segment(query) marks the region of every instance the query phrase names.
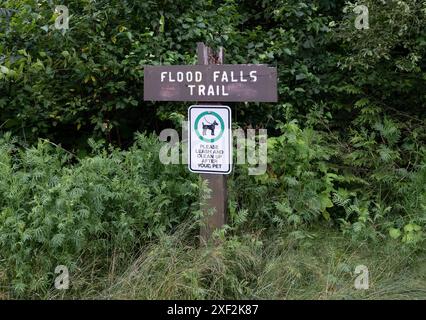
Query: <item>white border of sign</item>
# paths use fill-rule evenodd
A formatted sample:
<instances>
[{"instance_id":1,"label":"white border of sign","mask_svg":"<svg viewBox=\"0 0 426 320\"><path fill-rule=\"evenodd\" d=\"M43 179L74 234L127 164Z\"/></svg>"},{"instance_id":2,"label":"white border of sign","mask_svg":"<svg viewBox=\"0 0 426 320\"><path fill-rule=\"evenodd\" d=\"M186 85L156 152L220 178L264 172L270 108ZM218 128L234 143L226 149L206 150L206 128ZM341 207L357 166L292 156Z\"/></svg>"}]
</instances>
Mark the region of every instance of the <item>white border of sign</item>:
<instances>
[{"instance_id":1,"label":"white border of sign","mask_svg":"<svg viewBox=\"0 0 426 320\"><path fill-rule=\"evenodd\" d=\"M233 158L232 132L232 123L231 114L232 116L231 110L229 106L219 105L191 105L188 110L188 161L188 167L191 172L195 173L218 174L225 175L230 174L232 170ZM225 123L225 127L224 138L229 144L227 149L229 150L228 155L229 163L228 167L226 171L219 171L192 169L192 151L191 153L192 146L192 137L193 127L191 116L192 116L191 111L194 109L201 109L204 111L224 109L228 112L228 117L223 121L229 120Z\"/></svg>"}]
</instances>

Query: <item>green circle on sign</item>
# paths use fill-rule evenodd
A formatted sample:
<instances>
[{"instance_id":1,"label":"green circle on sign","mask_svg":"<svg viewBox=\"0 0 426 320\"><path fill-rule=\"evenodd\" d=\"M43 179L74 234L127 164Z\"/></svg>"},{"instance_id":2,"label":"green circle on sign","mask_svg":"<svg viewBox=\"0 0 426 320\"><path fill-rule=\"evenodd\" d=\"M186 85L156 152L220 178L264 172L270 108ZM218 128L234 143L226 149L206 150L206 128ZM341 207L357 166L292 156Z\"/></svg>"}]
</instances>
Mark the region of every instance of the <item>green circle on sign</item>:
<instances>
[{"instance_id":1,"label":"green circle on sign","mask_svg":"<svg viewBox=\"0 0 426 320\"><path fill-rule=\"evenodd\" d=\"M223 135L225 126L224 127L224 122L222 118L216 112L212 111L207 111L203 112L196 118L194 127L195 131L196 132L199 139L205 142L208 142L213 143L219 140ZM198 129L198 125L201 118L206 115L212 115L218 119L220 123L221 127L221 130L219 134L215 138L211 139L204 138L200 133Z\"/></svg>"}]
</instances>

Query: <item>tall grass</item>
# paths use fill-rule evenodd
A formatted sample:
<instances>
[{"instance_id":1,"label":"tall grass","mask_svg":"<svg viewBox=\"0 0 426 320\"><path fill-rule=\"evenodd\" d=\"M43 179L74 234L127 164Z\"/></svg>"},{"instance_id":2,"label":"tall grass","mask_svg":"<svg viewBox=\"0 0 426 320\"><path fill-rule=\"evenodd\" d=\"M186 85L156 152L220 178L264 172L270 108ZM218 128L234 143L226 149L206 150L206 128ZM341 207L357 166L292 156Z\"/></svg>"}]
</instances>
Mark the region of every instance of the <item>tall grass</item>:
<instances>
[{"instance_id":1,"label":"tall grass","mask_svg":"<svg viewBox=\"0 0 426 320\"><path fill-rule=\"evenodd\" d=\"M99 279L78 293L78 297L92 299L426 299L426 283L425 252L414 252L408 248L401 249L391 242L375 245L352 242L333 230L322 228L309 232L309 237L297 240L289 233L284 232L273 236L256 234L218 236L220 240L214 245L194 245L193 228L186 225L173 234L163 236L156 242L144 248L124 272L113 272L106 277ZM366 290L357 290L354 286L354 268L361 263L369 268L370 289ZM88 273L82 272L75 280L81 284ZM52 298L59 298L57 291L52 293Z\"/></svg>"}]
</instances>

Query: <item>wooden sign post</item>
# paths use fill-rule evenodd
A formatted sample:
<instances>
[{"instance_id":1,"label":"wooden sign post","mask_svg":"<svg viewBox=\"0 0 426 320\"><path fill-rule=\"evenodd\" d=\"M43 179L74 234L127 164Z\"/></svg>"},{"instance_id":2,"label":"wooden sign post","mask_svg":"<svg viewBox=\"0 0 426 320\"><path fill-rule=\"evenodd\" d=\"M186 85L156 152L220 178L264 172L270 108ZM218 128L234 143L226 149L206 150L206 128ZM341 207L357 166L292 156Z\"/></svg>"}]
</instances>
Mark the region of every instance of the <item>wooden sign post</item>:
<instances>
[{"instance_id":1,"label":"wooden sign post","mask_svg":"<svg viewBox=\"0 0 426 320\"><path fill-rule=\"evenodd\" d=\"M228 219L227 202L228 202L227 193L227 175L205 174L201 174L201 178L206 181L208 186L211 191L210 196L203 206L202 210L206 219L203 223L200 230L200 242L205 243L210 239L212 234L215 230L220 228L227 223ZM198 64L202 65L217 64L224 64L224 52L223 47L219 47L219 51L216 55L213 51L203 43L197 43L197 50ZM209 210L213 210L213 214L210 214ZM202 199L205 196L201 195Z\"/></svg>"},{"instance_id":2,"label":"wooden sign post","mask_svg":"<svg viewBox=\"0 0 426 320\"><path fill-rule=\"evenodd\" d=\"M249 64L237 65L224 65L224 50L222 46L217 53L202 43L197 43L198 64L190 66L145 66L144 73L144 101L194 101L217 109L202 114L215 115L219 121L213 125L203 124L200 128L207 131L209 127L213 134L216 124L223 132L226 112L219 116L220 112L227 108L229 114L230 109L224 106L221 108L220 102L277 102L277 69L266 65L253 65ZM204 224L200 231L201 242L205 243L210 239L213 232L227 223L227 180L226 176L231 170L232 152L230 152L229 168L223 172L220 163L215 164L216 174L211 170L190 170L200 173L201 177L208 185L211 190L210 196L202 209L206 217ZM215 142L219 137L210 137L210 142ZM221 151L232 150L232 144ZM229 122L227 129L231 131ZM190 108L205 106L194 106Z\"/></svg>"}]
</instances>

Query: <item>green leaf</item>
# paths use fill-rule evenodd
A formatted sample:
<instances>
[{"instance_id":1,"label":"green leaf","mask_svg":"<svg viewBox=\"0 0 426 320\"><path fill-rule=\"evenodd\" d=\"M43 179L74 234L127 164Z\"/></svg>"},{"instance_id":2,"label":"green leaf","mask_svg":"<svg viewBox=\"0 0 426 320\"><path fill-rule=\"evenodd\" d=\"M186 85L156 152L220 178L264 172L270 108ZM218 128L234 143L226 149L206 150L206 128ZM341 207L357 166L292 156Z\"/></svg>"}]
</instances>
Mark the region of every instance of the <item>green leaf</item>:
<instances>
[{"instance_id":1,"label":"green leaf","mask_svg":"<svg viewBox=\"0 0 426 320\"><path fill-rule=\"evenodd\" d=\"M398 229L394 228L390 228L389 230L389 234L392 239L396 239L400 237L401 233L402 232Z\"/></svg>"},{"instance_id":2,"label":"green leaf","mask_svg":"<svg viewBox=\"0 0 426 320\"><path fill-rule=\"evenodd\" d=\"M160 26L159 32L162 33L164 33L165 27L165 19L164 15L161 15L160 20L159 22Z\"/></svg>"}]
</instances>

